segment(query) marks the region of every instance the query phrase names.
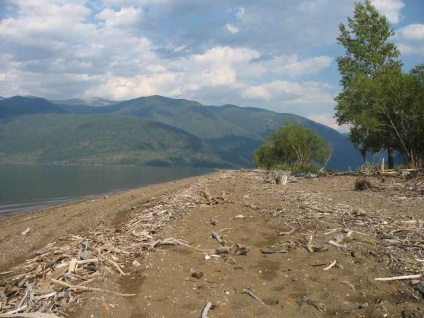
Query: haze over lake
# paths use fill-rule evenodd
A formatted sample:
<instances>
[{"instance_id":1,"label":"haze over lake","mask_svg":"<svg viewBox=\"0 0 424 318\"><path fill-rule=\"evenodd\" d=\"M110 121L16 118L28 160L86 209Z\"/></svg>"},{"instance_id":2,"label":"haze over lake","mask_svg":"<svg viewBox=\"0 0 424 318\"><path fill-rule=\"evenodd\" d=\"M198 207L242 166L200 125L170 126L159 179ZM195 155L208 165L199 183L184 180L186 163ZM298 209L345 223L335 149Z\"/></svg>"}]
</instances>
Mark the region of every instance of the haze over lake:
<instances>
[{"instance_id":1,"label":"haze over lake","mask_svg":"<svg viewBox=\"0 0 424 318\"><path fill-rule=\"evenodd\" d=\"M129 166L76 166L54 165L13 165L5 164L0 166L0 215L4 215L23 211L27 211L49 205L60 204L66 202L93 195L139 187L208 173L213 169L181 167L151 167Z\"/></svg>"}]
</instances>

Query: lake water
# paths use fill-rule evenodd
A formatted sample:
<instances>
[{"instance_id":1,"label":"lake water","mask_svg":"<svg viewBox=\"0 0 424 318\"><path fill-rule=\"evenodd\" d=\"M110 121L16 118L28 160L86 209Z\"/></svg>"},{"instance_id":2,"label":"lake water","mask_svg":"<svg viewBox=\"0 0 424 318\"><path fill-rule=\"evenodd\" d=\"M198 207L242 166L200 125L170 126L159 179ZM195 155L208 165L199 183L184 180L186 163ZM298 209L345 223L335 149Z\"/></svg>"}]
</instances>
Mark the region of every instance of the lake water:
<instances>
[{"instance_id":1,"label":"lake water","mask_svg":"<svg viewBox=\"0 0 424 318\"><path fill-rule=\"evenodd\" d=\"M3 215L32 210L46 206L54 205L94 195L121 190L129 189L208 173L213 169L189 168L175 168L124 166L72 166L50 165L0 165L0 215Z\"/></svg>"}]
</instances>

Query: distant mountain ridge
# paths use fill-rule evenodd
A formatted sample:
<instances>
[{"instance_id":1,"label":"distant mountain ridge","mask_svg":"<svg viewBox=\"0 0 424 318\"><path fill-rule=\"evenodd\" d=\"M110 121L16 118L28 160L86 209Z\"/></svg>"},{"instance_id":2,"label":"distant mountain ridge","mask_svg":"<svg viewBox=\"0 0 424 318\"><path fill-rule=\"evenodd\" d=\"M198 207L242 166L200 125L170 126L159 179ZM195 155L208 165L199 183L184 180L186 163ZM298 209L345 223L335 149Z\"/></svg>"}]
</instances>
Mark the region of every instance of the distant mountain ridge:
<instances>
[{"instance_id":1,"label":"distant mountain ridge","mask_svg":"<svg viewBox=\"0 0 424 318\"><path fill-rule=\"evenodd\" d=\"M12 116L25 115L45 113L65 113L66 111L54 104L50 102L45 99L36 97L31 97L15 96L7 99L0 100L0 118Z\"/></svg>"},{"instance_id":2,"label":"distant mountain ridge","mask_svg":"<svg viewBox=\"0 0 424 318\"><path fill-rule=\"evenodd\" d=\"M88 117L92 120L110 121L110 129L117 129L114 139L128 140L125 150L107 145L107 139L89 134L94 132L86 131L85 139L93 138L110 150L109 155L113 157L112 152L121 151L121 160L115 160L112 164L142 164L175 165L191 165L194 161L200 166L202 160L207 160L203 163L208 166L225 166L229 167L252 166L252 152L263 143L263 138L280 126L289 122L297 122L315 131L329 142L337 146L328 166L333 169L345 169L358 166L362 161L360 156L346 137L335 130L297 115L272 112L261 108L241 107L235 105L213 106L205 106L198 102L182 99L174 99L155 95L117 102L96 98L84 100L78 99L51 102L41 98L28 98L24 104L21 97L16 101L16 97L0 100L0 118L13 117L14 126L25 119L27 125L33 125L33 130L42 125L48 125L48 120L57 121L73 121ZM209 161L197 154L194 148L187 147L188 152L170 155L170 144L163 144L153 149L158 154L153 161L146 159L145 149L135 147L135 143L124 138L125 130L122 125L123 118L131 125L145 125L147 122L161 124L163 129L158 135L148 134L146 130L136 130L141 143L151 142L146 138L154 139L157 146L167 134L171 140L177 141L176 131L187 133L186 137L194 138L203 145L202 152L214 159ZM37 162L56 162L51 148L48 156L37 157ZM67 146L73 148L73 162L78 162L78 142ZM7 161L8 152L0 152L0 162ZM72 135L80 136L71 129L78 129L70 124L67 133ZM55 116L34 116L38 110L39 114L55 113ZM99 129L106 134L107 126L100 125ZM0 137L2 137L2 126L6 127L5 123L0 122ZM7 138L26 138L22 135L18 134ZM90 156L92 163L97 162L93 152ZM79 103L81 102L97 103L97 106ZM184 160L184 155L188 158L197 158L196 160ZM6 106L7 111L5 115L1 108ZM44 138L47 144L49 138L47 133ZM23 145L23 140L19 140L16 145ZM121 128L112 128L115 123ZM137 122L136 118L145 119ZM84 159L88 164L91 160ZM129 125L126 130L132 130ZM27 106L22 108L22 103Z\"/></svg>"}]
</instances>

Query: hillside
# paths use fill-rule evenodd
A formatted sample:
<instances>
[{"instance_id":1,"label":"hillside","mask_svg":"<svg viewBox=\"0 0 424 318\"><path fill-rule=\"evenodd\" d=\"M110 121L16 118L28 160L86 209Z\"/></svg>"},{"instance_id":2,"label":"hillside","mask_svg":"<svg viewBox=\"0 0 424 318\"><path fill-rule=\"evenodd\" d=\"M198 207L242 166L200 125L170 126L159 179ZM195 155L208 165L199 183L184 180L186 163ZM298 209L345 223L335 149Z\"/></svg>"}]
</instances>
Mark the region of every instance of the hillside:
<instances>
[{"instance_id":1,"label":"hillside","mask_svg":"<svg viewBox=\"0 0 424 318\"><path fill-rule=\"evenodd\" d=\"M214 152L212 147L200 139L180 129L142 118L133 116L103 115L92 115L82 116L66 114L42 114L44 115L18 116L0 120L0 162L17 163L33 163L88 164L138 164L162 166L178 165L201 166L230 166Z\"/></svg>"},{"instance_id":2,"label":"hillside","mask_svg":"<svg viewBox=\"0 0 424 318\"><path fill-rule=\"evenodd\" d=\"M11 116L15 116L27 114L55 113L65 113L65 111L59 107L52 103L42 98L34 97L28 97L16 96L6 99L0 100L0 118L5 118Z\"/></svg>"},{"instance_id":3,"label":"hillside","mask_svg":"<svg viewBox=\"0 0 424 318\"><path fill-rule=\"evenodd\" d=\"M252 152L263 143L263 139L274 130L288 122L298 122L315 131L328 142L336 146L333 156L328 165L330 169L346 170L350 167L354 168L361 164L361 157L346 137L335 130L297 115L274 112L258 108L246 107L239 107L235 105L213 106L205 106L195 101L168 98L160 96L150 96L119 102L114 102L98 98L78 99L59 101L55 104L41 98L14 97L0 101L0 118L37 113L71 113L64 122L68 122L70 117L75 121L81 121L85 118L108 118L110 129L122 129L124 115L127 121L127 129L134 129L131 125L138 125L137 119L145 122L156 123L157 127L166 127L165 135L170 134L172 141L175 131L182 132L206 146L199 152L212 160L200 161L195 164L240 166L252 166ZM81 161L87 149L83 148L77 143L71 143L66 147L71 148L72 157L67 158L62 148L52 148L48 151L43 148L49 155L35 158L37 162L68 162L73 162L110 163L121 163L172 165L190 165L194 162L190 155L185 159L183 148L179 148L179 155L175 156L169 154L170 145L159 143L151 150L128 147L124 149L113 148L127 159L107 159L103 149L109 149L109 144L91 150L89 158ZM39 130L44 133L44 138L55 138L49 133L57 124L46 122L46 118L40 117L33 122L27 118L33 130L33 136L37 135ZM12 147L2 151L5 155L10 152L23 154L28 152L22 141L13 142L15 138L25 138L14 125L16 132L10 135ZM165 139L160 134L156 136L154 131L150 132L144 131L137 136L142 144ZM106 126L101 128L98 136L87 135L86 138L97 138L108 135ZM56 133L60 136L66 136L59 125ZM117 132L114 136L117 141L124 136ZM79 103L90 102L94 104L103 104L103 107ZM75 134L71 131L76 127L68 127L68 133ZM100 143L108 143L105 137ZM33 155L23 161L29 162ZM61 117L55 117L61 123ZM137 143L130 142L133 147ZM7 131L9 126L2 128ZM190 148L186 153L191 154ZM206 154L213 154L212 158ZM57 150L57 156L53 154ZM77 155L81 150L81 156Z\"/></svg>"},{"instance_id":4,"label":"hillside","mask_svg":"<svg viewBox=\"0 0 424 318\"><path fill-rule=\"evenodd\" d=\"M298 122L322 136L327 142L336 146L333 156L329 163L328 167L332 169L346 170L349 166L356 167L362 163L361 157L347 138L335 130L297 115L282 113L278 113L258 108L244 107L239 107L235 105L213 106L204 106L198 102L181 99L173 99L160 96L151 96L138 98L95 110L95 111L146 117L152 120L161 122L184 130L211 143L225 159L243 165L251 165L251 157L254 150L263 143L263 138L282 125L288 122Z\"/></svg>"}]
</instances>

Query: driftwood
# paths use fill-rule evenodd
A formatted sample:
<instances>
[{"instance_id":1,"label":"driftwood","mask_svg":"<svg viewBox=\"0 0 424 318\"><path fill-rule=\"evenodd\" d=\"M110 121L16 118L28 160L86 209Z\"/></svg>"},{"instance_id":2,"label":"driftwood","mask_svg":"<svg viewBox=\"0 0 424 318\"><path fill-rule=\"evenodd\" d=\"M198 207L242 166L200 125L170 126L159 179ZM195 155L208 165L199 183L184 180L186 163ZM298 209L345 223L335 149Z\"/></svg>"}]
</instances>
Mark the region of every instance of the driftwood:
<instances>
[{"instance_id":1,"label":"driftwood","mask_svg":"<svg viewBox=\"0 0 424 318\"><path fill-rule=\"evenodd\" d=\"M205 306L202 311L201 318L208 318L208 312L211 308L214 305L210 302L208 302Z\"/></svg>"},{"instance_id":2,"label":"driftwood","mask_svg":"<svg viewBox=\"0 0 424 318\"><path fill-rule=\"evenodd\" d=\"M60 285L67 287L71 289L85 291L100 291L110 293L116 295L125 297L129 297L136 296L136 294L125 294L111 291L99 288L91 287L84 286L74 285L61 281L55 279L51 279L52 282L57 284Z\"/></svg>"},{"instance_id":3,"label":"driftwood","mask_svg":"<svg viewBox=\"0 0 424 318\"><path fill-rule=\"evenodd\" d=\"M306 296L302 296L301 299L301 301L305 302L309 305L315 307L317 310L322 311L326 311L326 307L323 303L313 300Z\"/></svg>"},{"instance_id":4,"label":"driftwood","mask_svg":"<svg viewBox=\"0 0 424 318\"><path fill-rule=\"evenodd\" d=\"M243 292L247 294L262 304L265 305L265 304L258 296L254 294L252 290L250 288L246 288L242 290L244 291Z\"/></svg>"},{"instance_id":5,"label":"driftwood","mask_svg":"<svg viewBox=\"0 0 424 318\"><path fill-rule=\"evenodd\" d=\"M222 238L218 233L214 232L212 234L212 238L216 239L220 245L221 244L223 247L226 243L226 241L222 239Z\"/></svg>"},{"instance_id":6,"label":"driftwood","mask_svg":"<svg viewBox=\"0 0 424 318\"><path fill-rule=\"evenodd\" d=\"M43 313L39 312L35 312L37 313L26 313L8 314L0 314L0 317L3 318L13 318L13 317L17 318L21 317L22 318L60 318L59 316L52 314Z\"/></svg>"},{"instance_id":7,"label":"driftwood","mask_svg":"<svg viewBox=\"0 0 424 318\"><path fill-rule=\"evenodd\" d=\"M335 260L328 265L328 266L323 269L325 271L330 269L336 265L337 261L338 260Z\"/></svg>"},{"instance_id":8,"label":"driftwood","mask_svg":"<svg viewBox=\"0 0 424 318\"><path fill-rule=\"evenodd\" d=\"M424 275L420 274L416 274L418 275L413 275L397 276L393 277L379 278L375 278L375 280L380 281L388 281L399 280L414 279L418 279L422 277Z\"/></svg>"},{"instance_id":9,"label":"driftwood","mask_svg":"<svg viewBox=\"0 0 424 318\"><path fill-rule=\"evenodd\" d=\"M277 248L269 248L265 249L261 249L261 253L264 254L273 254L281 253L285 253L289 252L285 249Z\"/></svg>"},{"instance_id":10,"label":"driftwood","mask_svg":"<svg viewBox=\"0 0 424 318\"><path fill-rule=\"evenodd\" d=\"M309 239L306 245L306 250L307 248L308 252L313 253L314 251L312 247L312 245L313 235L310 235Z\"/></svg>"}]
</instances>

